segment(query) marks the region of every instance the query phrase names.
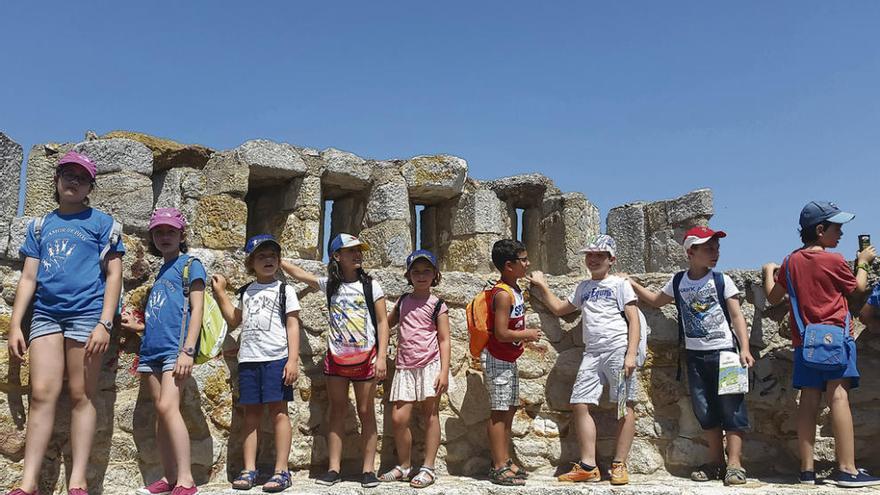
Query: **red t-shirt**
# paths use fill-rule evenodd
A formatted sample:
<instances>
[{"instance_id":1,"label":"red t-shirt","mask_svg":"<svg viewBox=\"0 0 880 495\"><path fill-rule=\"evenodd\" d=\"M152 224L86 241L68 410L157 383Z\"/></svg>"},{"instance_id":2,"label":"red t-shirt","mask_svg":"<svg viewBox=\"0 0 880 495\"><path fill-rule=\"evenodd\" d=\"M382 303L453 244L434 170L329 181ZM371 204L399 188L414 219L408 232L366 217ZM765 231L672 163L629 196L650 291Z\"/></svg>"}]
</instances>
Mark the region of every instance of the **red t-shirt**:
<instances>
[{"instance_id":1,"label":"red t-shirt","mask_svg":"<svg viewBox=\"0 0 880 495\"><path fill-rule=\"evenodd\" d=\"M515 362L523 352L522 341L508 342L501 342L496 339L493 333L490 332L487 347L489 353L494 357L498 359L510 362ZM521 291L516 286L512 286L514 297L511 308L508 325L508 329L512 330L521 331L525 329L525 308L524 299ZM493 297L493 303L495 295L504 289L496 287Z\"/></svg>"},{"instance_id":2,"label":"red t-shirt","mask_svg":"<svg viewBox=\"0 0 880 495\"><path fill-rule=\"evenodd\" d=\"M856 289L857 282L852 270L841 254L824 251L798 250L791 254L788 260L800 311L804 324L827 324L843 327L849 310L846 296ZM802 345L801 336L791 310L792 343L796 348ZM787 288L786 267L784 262L777 275L776 282ZM853 331L851 323L850 328L851 335Z\"/></svg>"}]
</instances>

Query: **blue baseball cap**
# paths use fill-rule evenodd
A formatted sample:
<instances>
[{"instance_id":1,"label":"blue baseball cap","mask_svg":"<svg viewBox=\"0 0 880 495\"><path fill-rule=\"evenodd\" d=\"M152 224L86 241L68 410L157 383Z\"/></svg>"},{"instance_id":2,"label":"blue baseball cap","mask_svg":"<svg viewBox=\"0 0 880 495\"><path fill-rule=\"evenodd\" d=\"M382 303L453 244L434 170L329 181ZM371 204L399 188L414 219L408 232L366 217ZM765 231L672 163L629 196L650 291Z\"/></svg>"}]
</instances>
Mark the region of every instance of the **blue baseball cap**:
<instances>
[{"instance_id":1,"label":"blue baseball cap","mask_svg":"<svg viewBox=\"0 0 880 495\"><path fill-rule=\"evenodd\" d=\"M421 249L413 252L407 257L406 262L406 272L410 272L409 271L411 267L414 262L420 259L425 259L433 266L436 271L437 267L437 261L435 256L428 250Z\"/></svg>"},{"instance_id":2,"label":"blue baseball cap","mask_svg":"<svg viewBox=\"0 0 880 495\"><path fill-rule=\"evenodd\" d=\"M833 223L842 224L846 223L854 219L855 215L851 213L842 211L835 203L822 201L812 201L804 206L800 214L800 218L799 222L802 229L809 228L826 221Z\"/></svg>"},{"instance_id":3,"label":"blue baseball cap","mask_svg":"<svg viewBox=\"0 0 880 495\"><path fill-rule=\"evenodd\" d=\"M369 245L355 236L345 233L340 233L330 242L330 255L341 249L360 246L361 251L369 250Z\"/></svg>"},{"instance_id":4,"label":"blue baseball cap","mask_svg":"<svg viewBox=\"0 0 880 495\"><path fill-rule=\"evenodd\" d=\"M250 238L246 243L244 250L247 255L251 254L260 246L267 243L272 243L280 252L281 248L280 244L271 234L260 234Z\"/></svg>"}]
</instances>

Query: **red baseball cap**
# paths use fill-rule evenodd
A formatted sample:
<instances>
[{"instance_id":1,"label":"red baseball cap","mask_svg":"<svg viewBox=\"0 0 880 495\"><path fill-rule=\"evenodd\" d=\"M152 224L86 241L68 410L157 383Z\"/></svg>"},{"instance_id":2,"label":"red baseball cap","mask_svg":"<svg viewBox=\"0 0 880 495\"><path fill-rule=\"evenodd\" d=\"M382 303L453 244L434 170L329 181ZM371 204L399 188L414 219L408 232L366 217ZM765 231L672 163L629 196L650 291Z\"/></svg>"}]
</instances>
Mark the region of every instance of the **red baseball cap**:
<instances>
[{"instance_id":1,"label":"red baseball cap","mask_svg":"<svg viewBox=\"0 0 880 495\"><path fill-rule=\"evenodd\" d=\"M723 231L716 231L704 226L698 226L690 229L686 232L683 242L684 248L686 250L695 245L698 245L707 242L713 238L721 238L726 237L727 234Z\"/></svg>"}]
</instances>

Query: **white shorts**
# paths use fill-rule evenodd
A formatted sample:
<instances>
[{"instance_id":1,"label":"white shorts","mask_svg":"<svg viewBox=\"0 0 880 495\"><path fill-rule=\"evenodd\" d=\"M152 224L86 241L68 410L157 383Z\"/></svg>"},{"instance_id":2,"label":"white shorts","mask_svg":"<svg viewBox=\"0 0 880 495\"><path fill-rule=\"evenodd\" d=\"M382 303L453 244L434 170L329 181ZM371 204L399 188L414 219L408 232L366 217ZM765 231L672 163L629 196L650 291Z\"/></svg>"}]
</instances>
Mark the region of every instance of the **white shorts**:
<instances>
[{"instance_id":1,"label":"white shorts","mask_svg":"<svg viewBox=\"0 0 880 495\"><path fill-rule=\"evenodd\" d=\"M441 367L440 361L436 360L420 368L402 369L396 369L393 379L390 392L390 402L421 402L428 398L437 396L434 386L436 380L440 373ZM451 380L449 382L451 386Z\"/></svg>"},{"instance_id":2,"label":"white shorts","mask_svg":"<svg viewBox=\"0 0 880 495\"><path fill-rule=\"evenodd\" d=\"M605 384L609 387L609 401L613 403L617 402L618 373L623 367L626 348L624 347L609 352L601 353L595 353L585 352L582 359L573 388L570 400L570 404L589 404L598 405ZM639 382L637 378L638 369L627 378L627 401L635 401L638 395Z\"/></svg>"}]
</instances>

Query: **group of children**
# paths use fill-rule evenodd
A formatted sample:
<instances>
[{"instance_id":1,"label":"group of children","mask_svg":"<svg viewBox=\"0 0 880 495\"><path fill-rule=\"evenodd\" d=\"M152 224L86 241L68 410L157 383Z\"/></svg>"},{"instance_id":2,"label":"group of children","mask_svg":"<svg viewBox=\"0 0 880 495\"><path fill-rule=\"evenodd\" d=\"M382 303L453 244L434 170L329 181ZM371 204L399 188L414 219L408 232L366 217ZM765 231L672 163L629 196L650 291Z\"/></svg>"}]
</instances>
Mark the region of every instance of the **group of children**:
<instances>
[{"instance_id":1,"label":"group of children","mask_svg":"<svg viewBox=\"0 0 880 495\"><path fill-rule=\"evenodd\" d=\"M320 277L281 258L281 246L270 234L256 235L245 243L245 268L255 280L239 289L231 301L223 275L208 277L200 261L187 253L185 217L176 208L157 208L149 221L149 252L164 259L148 297L142 320L127 312L121 316L121 328L143 334L137 369L156 409L156 441L164 476L137 490L140 495L193 495L198 492L191 470L189 434L179 408L183 387L195 363L208 281L228 326L242 328L238 352L239 402L244 412L243 469L231 486L244 491L256 486L258 427L267 408L275 435L275 467L262 491L279 493L292 485L288 464L292 432L287 410L299 372L299 300L293 287L275 277L279 271L325 294L329 317L324 373L329 404L327 440L329 467L315 482L330 486L341 480L342 445L351 384L361 427L363 460L361 485L372 488L384 481L406 481L418 489L435 483L434 463L440 444L439 397L450 387L450 327L447 305L430 291L442 280L436 257L424 249L407 257L404 276L412 287L388 312L382 287L361 268L367 243L349 234L338 234L330 244L327 275ZM542 272L528 272L529 256L522 242L501 239L492 248L492 261L501 276L490 292L491 330L480 360L491 409L487 427L491 460L489 480L500 485L524 485L529 475L510 456L512 422L519 403L518 361L525 343L542 339L541 329L525 327L525 300L518 281L528 279L533 293L556 316L580 311L585 349L570 397L581 459L559 481L602 481L596 454L596 427L590 412L608 387L610 401L619 403L616 449L609 473L612 485L629 483L626 461L633 441L636 415L632 404L640 394L637 373L645 358L643 318L636 304L639 300L656 307L675 302L693 412L704 431L710 458L690 475L695 482L722 479L726 485L746 483L742 460L743 435L750 428L744 393L719 393L719 363L725 353L735 353L743 369L754 365L736 286L729 276L715 271L723 232L697 226L686 233L684 243L690 268L673 276L658 294L624 274L612 275L617 248L612 237L600 234L581 251L590 274L564 301L552 293ZM71 151L60 159L53 179L58 209L30 224L23 248L24 264L15 299L8 338L10 354L20 359L30 354L30 395L22 482L10 495L36 495L40 468L52 431L57 400L66 378L71 400L71 461L67 486L70 495L87 495L86 468L95 430L97 380L119 305L122 283L122 229L109 215L89 207L88 196L95 186L96 166L87 156ZM847 296L867 292L867 272L876 252L869 246L858 253L855 275L842 256L825 251L838 245L842 224L854 218L831 203L811 202L800 213L802 246L778 265L764 265L764 285L770 305L792 296L794 386L801 390L797 421L802 483L814 483L813 453L816 420L823 392L831 409L838 470L827 480L846 487L880 484L879 480L856 466L848 390L859 385ZM386 378L389 329L398 325L398 347L390 397L397 464L379 477L374 470L378 438L374 405L378 383ZM836 366L817 366L812 335L843 327ZM410 421L414 408L425 418L425 457L418 470L414 470ZM877 287L860 315L867 324L880 324L880 291ZM29 333L23 332L24 314L33 306Z\"/></svg>"}]
</instances>

